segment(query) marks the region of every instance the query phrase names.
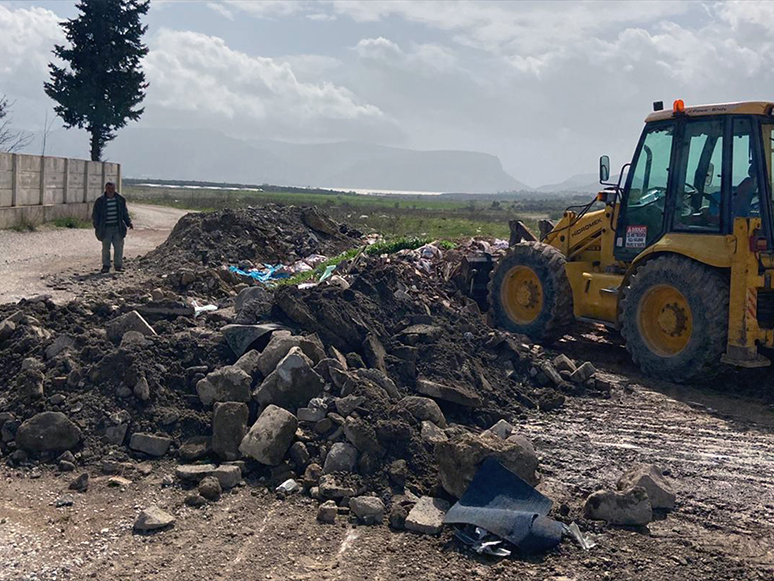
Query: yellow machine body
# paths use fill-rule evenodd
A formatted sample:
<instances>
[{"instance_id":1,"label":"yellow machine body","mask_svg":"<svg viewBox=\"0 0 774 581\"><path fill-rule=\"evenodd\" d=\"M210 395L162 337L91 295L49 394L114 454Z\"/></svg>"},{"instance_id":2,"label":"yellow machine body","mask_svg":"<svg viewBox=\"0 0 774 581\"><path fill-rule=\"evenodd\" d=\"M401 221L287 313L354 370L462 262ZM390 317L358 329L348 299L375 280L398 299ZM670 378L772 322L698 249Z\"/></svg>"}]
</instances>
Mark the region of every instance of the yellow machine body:
<instances>
[{"instance_id":1,"label":"yellow machine body","mask_svg":"<svg viewBox=\"0 0 774 581\"><path fill-rule=\"evenodd\" d=\"M668 255L679 255L717 270L729 281L728 332L726 351L722 358L725 363L746 367L769 365L769 360L758 353L758 346L774 347L774 329L762 327L758 315L758 298L764 294L773 299L772 276L774 272L774 256L771 244L758 244L762 230L762 217L732 218L733 231L724 233L666 232L636 255L627 260L616 259L616 238L621 236L618 225L621 202L614 190L607 189L598 194L597 199L605 203L605 208L579 215L569 210L543 238L543 242L556 248L566 259L565 270L572 292L572 309L576 319L593 321L617 328L621 325L621 298L628 280L638 268L653 258ZM774 104L756 102L697 107L680 111L681 115L695 116L714 115L771 115ZM762 149L768 178L772 171L772 143L766 142ZM656 122L674 117L675 112L661 111L648 116L647 123ZM771 123L763 120L758 123Z\"/></svg>"}]
</instances>

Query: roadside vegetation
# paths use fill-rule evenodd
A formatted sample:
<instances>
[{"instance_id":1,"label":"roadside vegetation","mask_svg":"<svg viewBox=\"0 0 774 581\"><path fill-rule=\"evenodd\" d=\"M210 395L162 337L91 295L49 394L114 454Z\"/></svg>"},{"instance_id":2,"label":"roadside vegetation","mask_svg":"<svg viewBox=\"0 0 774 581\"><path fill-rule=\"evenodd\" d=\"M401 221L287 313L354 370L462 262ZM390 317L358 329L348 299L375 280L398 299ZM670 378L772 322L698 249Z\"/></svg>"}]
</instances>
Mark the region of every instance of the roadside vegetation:
<instances>
[{"instance_id":1,"label":"roadside vegetation","mask_svg":"<svg viewBox=\"0 0 774 581\"><path fill-rule=\"evenodd\" d=\"M364 232L378 231L389 240L406 237L455 240L473 236L509 238L508 220L516 219L524 221L533 231L537 231L537 221L544 218L558 219L566 207L590 200L591 194L569 195L536 195L503 194L499 196L419 195L364 195L351 192L337 192L264 186L258 191L239 189L221 189L202 187L151 187L133 183L126 180L123 193L131 201L202 211L209 211L230 207L256 206L272 203L319 206L339 221Z\"/></svg>"}]
</instances>

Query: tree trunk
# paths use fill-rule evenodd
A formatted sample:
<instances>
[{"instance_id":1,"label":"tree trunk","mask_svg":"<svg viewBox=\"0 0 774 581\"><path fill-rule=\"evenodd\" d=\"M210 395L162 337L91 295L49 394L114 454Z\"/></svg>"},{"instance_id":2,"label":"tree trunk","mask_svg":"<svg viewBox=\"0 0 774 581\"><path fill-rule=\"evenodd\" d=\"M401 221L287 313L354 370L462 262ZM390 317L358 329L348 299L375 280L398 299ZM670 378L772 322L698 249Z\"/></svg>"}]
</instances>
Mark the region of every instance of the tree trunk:
<instances>
[{"instance_id":1,"label":"tree trunk","mask_svg":"<svg viewBox=\"0 0 774 581\"><path fill-rule=\"evenodd\" d=\"M91 161L101 161L103 147L105 146L102 137L102 127L90 127L89 131L91 135Z\"/></svg>"}]
</instances>

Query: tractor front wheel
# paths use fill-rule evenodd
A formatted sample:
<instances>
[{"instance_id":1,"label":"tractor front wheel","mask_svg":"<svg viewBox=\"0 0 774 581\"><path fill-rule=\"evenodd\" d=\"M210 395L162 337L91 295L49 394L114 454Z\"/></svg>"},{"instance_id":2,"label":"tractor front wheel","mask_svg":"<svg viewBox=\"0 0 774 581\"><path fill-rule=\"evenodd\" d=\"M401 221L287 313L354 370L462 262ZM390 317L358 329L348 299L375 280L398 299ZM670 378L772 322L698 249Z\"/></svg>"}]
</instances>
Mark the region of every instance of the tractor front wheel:
<instances>
[{"instance_id":1,"label":"tractor front wheel","mask_svg":"<svg viewBox=\"0 0 774 581\"><path fill-rule=\"evenodd\" d=\"M489 289L489 300L492 325L512 332L525 334L535 341L549 342L561 336L573 319L572 293L565 270L566 259L556 248L540 242L525 242L513 246L491 274Z\"/></svg>"}]
</instances>

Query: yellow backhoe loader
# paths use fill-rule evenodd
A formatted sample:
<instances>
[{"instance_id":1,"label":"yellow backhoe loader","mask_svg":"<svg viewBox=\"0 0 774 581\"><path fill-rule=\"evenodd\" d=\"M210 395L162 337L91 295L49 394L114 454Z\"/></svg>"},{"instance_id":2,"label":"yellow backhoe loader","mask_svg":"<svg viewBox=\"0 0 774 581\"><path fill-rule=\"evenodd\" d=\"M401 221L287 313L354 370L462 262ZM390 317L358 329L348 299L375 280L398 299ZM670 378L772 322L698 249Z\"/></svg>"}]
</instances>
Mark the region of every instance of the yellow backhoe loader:
<instances>
[{"instance_id":1,"label":"yellow backhoe loader","mask_svg":"<svg viewBox=\"0 0 774 581\"><path fill-rule=\"evenodd\" d=\"M774 102L747 102L688 107L679 99L669 111L658 101L647 119L631 163L624 166L616 184L610 183L610 158L600 157L600 181L605 187L587 206L568 209L558 223L542 228L540 240L527 231L492 272L489 288L490 318L495 325L543 341L550 341L569 331L574 320L602 323L619 330L634 361L649 375L682 383L710 375L723 363L744 367L763 367L771 361L758 351L759 347L774 347L774 208L772 203L774 144ZM605 207L592 211L593 204Z\"/></svg>"}]
</instances>

